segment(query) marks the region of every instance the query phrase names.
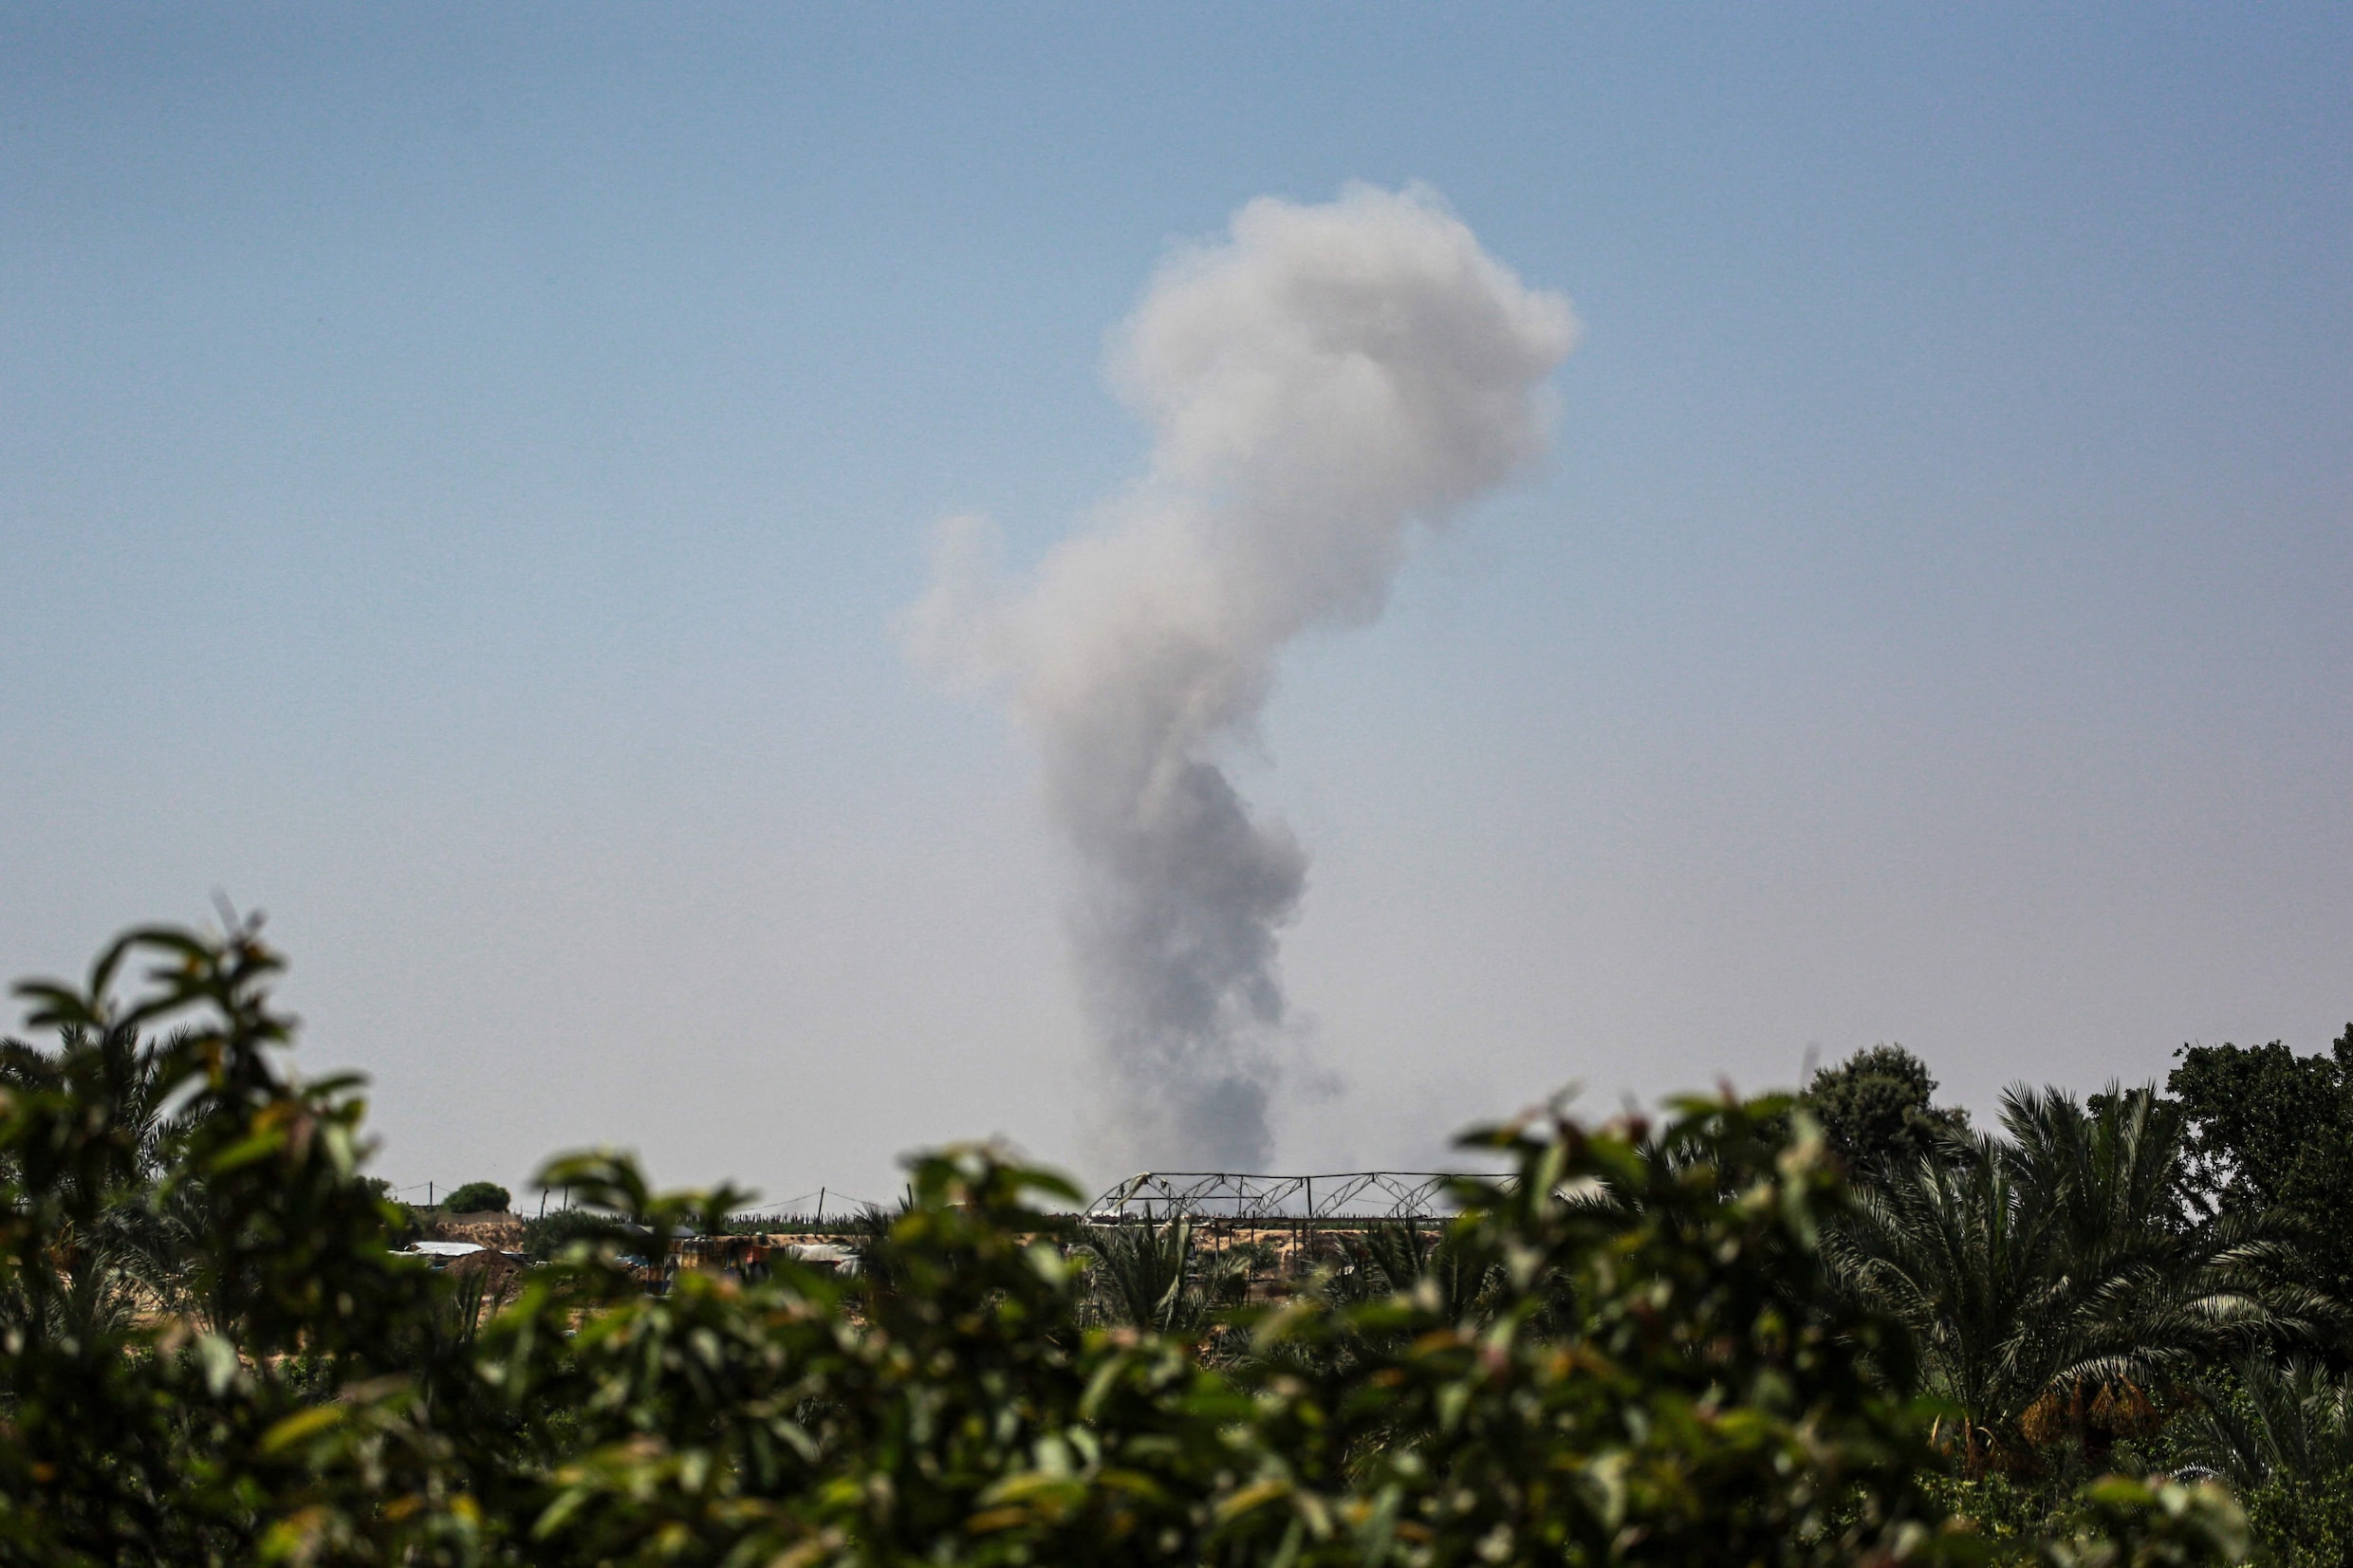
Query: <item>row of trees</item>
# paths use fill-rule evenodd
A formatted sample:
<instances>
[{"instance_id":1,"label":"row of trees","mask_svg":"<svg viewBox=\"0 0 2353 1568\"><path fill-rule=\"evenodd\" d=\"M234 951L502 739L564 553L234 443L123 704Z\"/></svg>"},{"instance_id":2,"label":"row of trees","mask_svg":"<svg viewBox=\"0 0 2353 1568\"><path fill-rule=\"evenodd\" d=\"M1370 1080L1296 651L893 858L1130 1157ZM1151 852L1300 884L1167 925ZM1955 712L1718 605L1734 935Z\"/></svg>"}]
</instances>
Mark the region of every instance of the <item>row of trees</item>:
<instances>
[{"instance_id":1,"label":"row of trees","mask_svg":"<svg viewBox=\"0 0 2353 1568\"><path fill-rule=\"evenodd\" d=\"M973 1148L915 1161L906 1208L875 1223L862 1273L847 1281L787 1264L758 1282L691 1272L648 1297L619 1252L720 1226L740 1192L657 1192L627 1159L582 1155L543 1171L602 1217L499 1310L386 1246L398 1215L367 1182L357 1084L290 1080L276 1061L290 1033L268 996L277 958L250 928L216 941L157 930L111 948L83 985L24 987L50 1048L10 1047L0 1108L0 1562L1314 1564L1968 1562L2029 1559L2060 1567L2241 1561L2251 1549L2244 1515L2222 1485L2091 1474L2203 1409L2261 1423L2283 1384L2201 1406L2198 1380L2216 1366L2337 1347L2341 1323L2267 1217L2166 1213L2152 1194L2170 1116L2154 1096L2016 1101L2005 1138L1972 1140L1954 1123L1894 1158L1832 1146L1850 1132L1822 1083L1810 1100L1686 1100L1662 1121L1590 1127L1555 1113L1475 1135L1513 1174L1459 1184L1453 1226L1371 1233L1348 1261L1277 1304L1244 1306L1180 1228L1072 1234L1057 1214L1081 1197L1059 1178Z\"/></svg>"},{"instance_id":2,"label":"row of trees","mask_svg":"<svg viewBox=\"0 0 2353 1568\"><path fill-rule=\"evenodd\" d=\"M2353 1026L2327 1056L2299 1058L2281 1045L2184 1047L2164 1087L2110 1088L2084 1102L2054 1089L2005 1095L1997 1133L1973 1133L1959 1109L1936 1105L1929 1069L1900 1048L1881 1046L1817 1075L1802 1099L1857 1177L1857 1204L1831 1233L1829 1254L1845 1288L1910 1329L1931 1389L1948 1402L1966 1476L2045 1485L2124 1460L2208 1469L2231 1477L2290 1555L2343 1562L2353 1550L2353 1287L2345 1223L2353 1197Z\"/></svg>"}]
</instances>

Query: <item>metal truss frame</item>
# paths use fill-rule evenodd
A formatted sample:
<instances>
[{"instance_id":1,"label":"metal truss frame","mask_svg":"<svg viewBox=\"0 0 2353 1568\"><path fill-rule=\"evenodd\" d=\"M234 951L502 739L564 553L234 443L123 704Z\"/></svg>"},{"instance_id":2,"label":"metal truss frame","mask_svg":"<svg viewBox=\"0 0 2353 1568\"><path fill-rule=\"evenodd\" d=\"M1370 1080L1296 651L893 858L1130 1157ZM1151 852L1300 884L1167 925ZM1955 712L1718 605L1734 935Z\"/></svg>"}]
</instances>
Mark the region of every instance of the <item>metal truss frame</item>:
<instances>
[{"instance_id":1,"label":"metal truss frame","mask_svg":"<svg viewBox=\"0 0 2353 1568\"><path fill-rule=\"evenodd\" d=\"M1364 1171L1289 1175L1222 1171L1145 1171L1130 1177L1103 1192L1088 1208L1087 1218L1101 1223L1126 1220L1314 1221L1434 1218L1449 1211L1445 1199L1447 1184L1470 1173L1446 1171Z\"/></svg>"}]
</instances>

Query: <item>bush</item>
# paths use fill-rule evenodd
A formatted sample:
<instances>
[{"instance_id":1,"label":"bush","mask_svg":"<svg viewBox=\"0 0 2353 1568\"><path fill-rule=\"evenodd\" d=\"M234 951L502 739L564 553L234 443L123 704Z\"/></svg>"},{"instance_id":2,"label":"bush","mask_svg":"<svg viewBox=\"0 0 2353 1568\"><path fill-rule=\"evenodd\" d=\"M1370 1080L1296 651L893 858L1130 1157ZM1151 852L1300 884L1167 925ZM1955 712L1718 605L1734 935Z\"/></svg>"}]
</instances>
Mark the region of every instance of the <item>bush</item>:
<instances>
[{"instance_id":1,"label":"bush","mask_svg":"<svg viewBox=\"0 0 2353 1568\"><path fill-rule=\"evenodd\" d=\"M1445 1264L1392 1259L1412 1287L1386 1295L1311 1291L1278 1308L1231 1312L1211 1352L1187 1329L1095 1322L1051 1208L1084 1201L1069 1183L977 1147L916 1159L906 1205L876 1218L863 1273L847 1279L784 1262L763 1282L685 1270L658 1297L602 1247L570 1246L492 1313L480 1287L390 1253L384 1203L365 1186L354 1080L291 1081L272 1059L290 1032L266 990L279 962L249 927L217 943L165 931L136 933L104 954L86 986L25 987L66 1060L131 1028L194 1017L156 1057L155 1083L188 1113L153 1158L122 1133L121 1075L64 1071L0 1100L0 1563L793 1564L800 1568L1114 1563L1140 1568L1473 1568L1476 1564L1965 1568L1997 1550L1946 1504L1904 1331L1829 1288L1818 1237L1849 1201L1834 1157L1786 1100L1687 1099L1659 1129L1539 1117L1477 1138L1512 1175L1458 1182ZM2057 1568L2226 1564L2246 1558L2245 1521L2221 1488L2107 1478L2083 1489L2067 1517L2014 1547ZM658 1192L625 1157L558 1160L540 1174L599 1214L644 1227L655 1258L676 1234L720 1229L742 1192ZM169 1211L184 1228L167 1270L185 1310L98 1311L148 1216ZM119 1005L113 977L134 959L153 958L146 993Z\"/></svg>"},{"instance_id":2,"label":"bush","mask_svg":"<svg viewBox=\"0 0 2353 1568\"><path fill-rule=\"evenodd\" d=\"M507 1189L488 1181L475 1181L463 1185L449 1194L441 1207L445 1213L505 1212L510 1208L510 1194Z\"/></svg>"},{"instance_id":3,"label":"bush","mask_svg":"<svg viewBox=\"0 0 2353 1568\"><path fill-rule=\"evenodd\" d=\"M540 1218L524 1219L524 1252L535 1262L563 1257L574 1242L609 1243L619 1254L644 1256L644 1248L651 1245L650 1233L612 1215L581 1208L565 1208Z\"/></svg>"}]
</instances>

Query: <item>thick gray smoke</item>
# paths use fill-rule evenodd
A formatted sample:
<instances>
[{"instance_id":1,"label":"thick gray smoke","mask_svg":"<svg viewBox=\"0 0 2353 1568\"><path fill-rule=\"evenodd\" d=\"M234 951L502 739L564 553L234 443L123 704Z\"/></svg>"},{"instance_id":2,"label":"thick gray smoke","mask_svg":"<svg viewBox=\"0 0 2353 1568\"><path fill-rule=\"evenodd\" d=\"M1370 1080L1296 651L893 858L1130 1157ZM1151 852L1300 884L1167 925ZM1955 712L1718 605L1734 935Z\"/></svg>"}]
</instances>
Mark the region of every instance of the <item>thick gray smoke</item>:
<instances>
[{"instance_id":1,"label":"thick gray smoke","mask_svg":"<svg viewBox=\"0 0 2353 1568\"><path fill-rule=\"evenodd\" d=\"M1572 346L1578 327L1565 298L1527 288L1429 194L1354 188L1327 206L1257 199L1234 214L1229 237L1167 264L1115 340L1114 380L1155 433L1149 473L1102 507L1094 526L1053 548L1026 583L994 575L986 526L968 518L942 525L933 588L909 615L910 647L923 663L968 679L1003 681L1042 758L1047 807L1083 868L1071 919L1083 998L1111 1086L1109 1142L1130 1167L1263 1169L1285 1017L1276 939L1302 898L1306 857L1282 826L1254 818L1219 764L1231 745L1249 736L1269 692L1279 651L1308 626L1367 622L1380 613L1412 525L1435 525L1543 452L1547 435L1546 378Z\"/></svg>"}]
</instances>

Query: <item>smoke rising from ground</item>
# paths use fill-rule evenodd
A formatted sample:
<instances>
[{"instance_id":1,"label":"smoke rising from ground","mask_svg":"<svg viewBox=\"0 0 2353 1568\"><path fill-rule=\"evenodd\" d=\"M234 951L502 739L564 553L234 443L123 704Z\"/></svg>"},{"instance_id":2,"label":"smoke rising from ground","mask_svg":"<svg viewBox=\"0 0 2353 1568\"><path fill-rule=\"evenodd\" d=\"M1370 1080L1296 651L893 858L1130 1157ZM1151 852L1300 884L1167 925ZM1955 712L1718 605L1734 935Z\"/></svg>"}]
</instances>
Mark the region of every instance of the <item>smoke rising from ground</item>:
<instances>
[{"instance_id":1,"label":"smoke rising from ground","mask_svg":"<svg viewBox=\"0 0 2353 1568\"><path fill-rule=\"evenodd\" d=\"M987 525L967 517L941 525L932 587L908 616L910 651L951 679L1002 682L1041 756L1047 806L1081 868L1070 920L1084 1005L1110 1086L1108 1142L1127 1167L1264 1169L1286 1012L1276 937L1300 905L1307 858L1288 830L1252 815L1219 762L1256 725L1283 646L1310 626L1365 623L1381 612L1411 526L1435 525L1543 453L1549 415L1544 381L1573 345L1578 326L1565 298L1526 287L1429 194L1355 187L1328 205L1256 199L1234 214L1228 237L1173 258L1115 338L1113 380L1155 434L1149 471L1018 582L996 574Z\"/></svg>"}]
</instances>

